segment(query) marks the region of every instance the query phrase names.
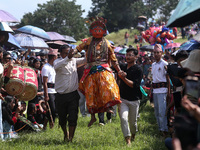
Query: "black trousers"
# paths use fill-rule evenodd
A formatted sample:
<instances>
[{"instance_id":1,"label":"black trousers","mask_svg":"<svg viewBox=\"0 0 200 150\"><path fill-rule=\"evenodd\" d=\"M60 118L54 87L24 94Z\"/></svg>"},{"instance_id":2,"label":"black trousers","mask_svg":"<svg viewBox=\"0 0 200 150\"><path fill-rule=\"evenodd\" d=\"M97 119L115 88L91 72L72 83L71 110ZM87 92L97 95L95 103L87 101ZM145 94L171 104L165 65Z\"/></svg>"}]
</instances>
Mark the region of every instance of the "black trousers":
<instances>
[{"instance_id":1,"label":"black trousers","mask_svg":"<svg viewBox=\"0 0 200 150\"><path fill-rule=\"evenodd\" d=\"M99 121L99 123L104 123L105 125L104 116L104 112L102 113L98 113ZM111 118L111 113L106 112L108 113L106 114L107 120L110 120Z\"/></svg>"},{"instance_id":2,"label":"black trousers","mask_svg":"<svg viewBox=\"0 0 200 150\"><path fill-rule=\"evenodd\" d=\"M76 126L77 124L78 115L78 111L79 101L80 97L77 90L75 91L70 93L62 94L57 93L56 95L56 99L55 101L58 114L59 118L59 124L62 126L67 124L67 120L69 126Z\"/></svg>"},{"instance_id":3,"label":"black trousers","mask_svg":"<svg viewBox=\"0 0 200 150\"><path fill-rule=\"evenodd\" d=\"M51 110L52 117L54 122L55 122L56 113L55 100L55 94L48 93L49 99L48 103ZM48 117L50 121L50 119L52 118Z\"/></svg>"}]
</instances>

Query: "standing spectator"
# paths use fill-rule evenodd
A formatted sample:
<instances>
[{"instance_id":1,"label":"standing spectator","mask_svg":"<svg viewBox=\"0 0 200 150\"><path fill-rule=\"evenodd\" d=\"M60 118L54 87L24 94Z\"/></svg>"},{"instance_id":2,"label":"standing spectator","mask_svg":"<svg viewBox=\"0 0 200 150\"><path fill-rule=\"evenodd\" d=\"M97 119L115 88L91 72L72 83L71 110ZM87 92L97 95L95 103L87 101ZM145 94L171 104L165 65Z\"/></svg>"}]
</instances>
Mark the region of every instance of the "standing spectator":
<instances>
[{"instance_id":1,"label":"standing spectator","mask_svg":"<svg viewBox=\"0 0 200 150\"><path fill-rule=\"evenodd\" d=\"M177 37L177 27L173 27L173 33L175 36L176 39Z\"/></svg>"},{"instance_id":2,"label":"standing spectator","mask_svg":"<svg viewBox=\"0 0 200 150\"><path fill-rule=\"evenodd\" d=\"M33 67L35 71L37 76L38 86L38 91L36 97L32 100L29 101L29 103L33 103L38 104L39 100L43 99L42 96L43 96L42 87L42 79L41 75L40 66L41 65L40 60L36 58L36 59L33 60Z\"/></svg>"},{"instance_id":3,"label":"standing spectator","mask_svg":"<svg viewBox=\"0 0 200 150\"><path fill-rule=\"evenodd\" d=\"M186 34L185 28L182 27L181 30L182 39L184 39Z\"/></svg>"},{"instance_id":4,"label":"standing spectator","mask_svg":"<svg viewBox=\"0 0 200 150\"><path fill-rule=\"evenodd\" d=\"M125 32L124 39L125 37L125 44L128 45L128 40L129 36L128 32Z\"/></svg>"},{"instance_id":5,"label":"standing spectator","mask_svg":"<svg viewBox=\"0 0 200 150\"><path fill-rule=\"evenodd\" d=\"M82 117L85 117L87 115L86 100L85 96L79 91L78 92L80 96L79 105L80 112L82 115ZM85 65L83 65L77 68L78 78L79 83L81 79L82 75L83 77L84 68L85 70ZM81 55L84 57L85 57L85 54Z\"/></svg>"},{"instance_id":6,"label":"standing spectator","mask_svg":"<svg viewBox=\"0 0 200 150\"><path fill-rule=\"evenodd\" d=\"M126 56L127 64L124 64L119 67L123 70L123 72L118 74L121 79L120 86L119 85L121 100L122 102L119 108L119 113L121 122L121 126L123 134L128 145L132 144L131 143L131 140L134 140L137 129L137 120L139 107L140 103L140 99L142 98L142 94L140 90L140 85L143 75L142 70L136 63L137 58L138 56L138 52L137 50L133 48L128 48L127 51Z\"/></svg>"},{"instance_id":7,"label":"standing spectator","mask_svg":"<svg viewBox=\"0 0 200 150\"><path fill-rule=\"evenodd\" d=\"M50 128L53 128L55 120L56 109L55 108L55 94L56 92L54 87L55 81L55 75L56 75L55 71L53 67L53 63L57 58L57 51L55 50L50 49L48 55L48 63L46 63L42 69L41 73L43 81L44 95L44 99L47 104L47 101L49 105L51 110L52 117L51 119L51 115L49 118Z\"/></svg>"},{"instance_id":8,"label":"standing spectator","mask_svg":"<svg viewBox=\"0 0 200 150\"><path fill-rule=\"evenodd\" d=\"M105 125L104 116L104 112L100 113L98 113L99 122L99 126L100 125L104 126ZM107 119L107 123L111 123L112 119L111 118L111 113L107 112L106 115Z\"/></svg>"},{"instance_id":9,"label":"standing spectator","mask_svg":"<svg viewBox=\"0 0 200 150\"><path fill-rule=\"evenodd\" d=\"M1 49L0 54L0 58L2 63L2 58L3 58L2 56L3 52L3 48L1 46L8 41L8 33L6 32L1 32L0 30L0 51ZM1 92L0 94L0 133L4 132L3 131L2 118L2 106L1 104L4 99L3 98ZM2 81L2 80L4 69L1 63L0 62L0 82L1 82L0 87L1 89ZM0 134L0 139L3 139L3 134Z\"/></svg>"},{"instance_id":10,"label":"standing spectator","mask_svg":"<svg viewBox=\"0 0 200 150\"><path fill-rule=\"evenodd\" d=\"M3 56L3 49L0 45L0 61L2 64Z\"/></svg>"},{"instance_id":11,"label":"standing spectator","mask_svg":"<svg viewBox=\"0 0 200 150\"><path fill-rule=\"evenodd\" d=\"M145 76L145 78L147 78L149 71L148 72L149 68L150 67L151 67L150 59L147 57L144 62L143 65L143 72Z\"/></svg>"},{"instance_id":12,"label":"standing spectator","mask_svg":"<svg viewBox=\"0 0 200 150\"><path fill-rule=\"evenodd\" d=\"M166 135L168 131L167 122L167 117L165 116L166 106L167 91L169 96L170 89L169 91L167 88L167 81L168 83L167 76L166 67L168 64L167 62L162 59L162 48L160 44L156 44L154 48L154 55L155 61L152 65L152 76L153 82L152 80L153 96L154 105L155 117L156 117L159 128L160 131L163 136L167 136Z\"/></svg>"},{"instance_id":13,"label":"standing spectator","mask_svg":"<svg viewBox=\"0 0 200 150\"><path fill-rule=\"evenodd\" d=\"M77 124L78 114L79 99L80 97L77 90L78 88L78 81L77 66L81 65L85 63L85 58L72 58L74 51L69 49L71 48L67 45L64 45L60 47L60 52L61 58L59 58L55 61L54 66L56 73L55 86L56 92L57 90L56 100L55 100L59 118L59 123L63 131L64 135L64 141L68 141L72 142ZM69 134L66 127L68 121L69 130Z\"/></svg>"},{"instance_id":14,"label":"standing spectator","mask_svg":"<svg viewBox=\"0 0 200 150\"><path fill-rule=\"evenodd\" d=\"M139 42L137 34L136 33L134 37L135 39L135 44L137 44Z\"/></svg>"}]
</instances>

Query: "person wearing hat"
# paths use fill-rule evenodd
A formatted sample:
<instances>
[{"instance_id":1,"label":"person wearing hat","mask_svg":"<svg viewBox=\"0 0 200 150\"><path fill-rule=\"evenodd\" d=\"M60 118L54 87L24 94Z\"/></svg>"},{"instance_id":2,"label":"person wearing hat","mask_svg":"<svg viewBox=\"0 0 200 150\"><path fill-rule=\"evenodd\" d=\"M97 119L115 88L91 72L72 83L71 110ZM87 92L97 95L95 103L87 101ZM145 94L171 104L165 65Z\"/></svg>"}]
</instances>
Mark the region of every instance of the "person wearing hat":
<instances>
[{"instance_id":1,"label":"person wearing hat","mask_svg":"<svg viewBox=\"0 0 200 150\"><path fill-rule=\"evenodd\" d=\"M47 101L49 105L51 110L52 117L50 116L49 118L50 128L53 128L55 120L56 113L55 102L55 93L56 95L55 86L55 77L56 73L53 66L53 62L57 59L57 52L59 50L51 49L50 48L48 55L48 63L45 64L42 69L41 73L43 81L44 95L44 99L47 104Z\"/></svg>"},{"instance_id":2,"label":"person wearing hat","mask_svg":"<svg viewBox=\"0 0 200 150\"><path fill-rule=\"evenodd\" d=\"M152 82L153 96L154 107L155 115L159 128L160 133L161 131L161 135L166 136L167 132L168 132L167 121L167 117L165 116L166 108L166 103L167 93L169 96L170 89L168 92L168 81L169 83L167 76L166 67L168 64L167 62L162 59L162 54L163 54L161 45L160 44L156 44L154 48L154 55L155 61L152 65L152 77L153 81ZM151 93L150 94L151 96Z\"/></svg>"},{"instance_id":3,"label":"person wearing hat","mask_svg":"<svg viewBox=\"0 0 200 150\"><path fill-rule=\"evenodd\" d=\"M191 70L193 72L199 74L200 72L200 49L194 49L196 50L192 50L190 53L189 57L183 61L181 61L181 64L183 68L187 68Z\"/></svg>"}]
</instances>

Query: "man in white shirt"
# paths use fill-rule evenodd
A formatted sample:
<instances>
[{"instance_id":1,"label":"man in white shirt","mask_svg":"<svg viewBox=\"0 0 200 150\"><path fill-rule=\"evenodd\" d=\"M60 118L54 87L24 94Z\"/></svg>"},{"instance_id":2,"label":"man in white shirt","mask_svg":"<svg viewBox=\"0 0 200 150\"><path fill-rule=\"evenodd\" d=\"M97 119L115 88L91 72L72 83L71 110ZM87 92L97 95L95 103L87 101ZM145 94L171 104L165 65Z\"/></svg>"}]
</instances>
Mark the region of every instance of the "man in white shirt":
<instances>
[{"instance_id":1,"label":"man in white shirt","mask_svg":"<svg viewBox=\"0 0 200 150\"><path fill-rule=\"evenodd\" d=\"M55 86L55 76L56 74L53 66L53 62L57 59L57 50L54 50L50 49L48 55L48 63L45 64L42 69L41 73L43 81L44 95L44 99L46 103L47 101L51 110L52 118L50 115L49 120L50 124L50 128L53 128L55 120L56 111L55 102L55 93L56 95Z\"/></svg>"},{"instance_id":2,"label":"man in white shirt","mask_svg":"<svg viewBox=\"0 0 200 150\"><path fill-rule=\"evenodd\" d=\"M73 136L74 138L74 133L77 125L78 113L79 99L80 97L77 90L78 88L78 80L77 67L86 63L85 58L72 58L73 54L73 50L67 45L64 45L60 47L60 52L61 58L59 58L54 62L54 66L56 73L55 84L55 88L57 93L55 102L58 113L59 119L59 123L63 131L64 135L64 140L72 142ZM69 134L68 134L66 126L67 122L68 120L69 130Z\"/></svg>"},{"instance_id":3,"label":"man in white shirt","mask_svg":"<svg viewBox=\"0 0 200 150\"><path fill-rule=\"evenodd\" d=\"M162 48L160 44L156 44L154 48L154 57L156 61L152 65L152 74L153 82L152 80L153 96L154 105L155 117L156 117L159 128L160 131L163 136L167 136L166 135L168 131L167 122L167 117L165 116L166 108L166 100L168 92L170 92L167 87L169 86L169 81L167 77L166 67L168 64L167 62L162 59Z\"/></svg>"}]
</instances>

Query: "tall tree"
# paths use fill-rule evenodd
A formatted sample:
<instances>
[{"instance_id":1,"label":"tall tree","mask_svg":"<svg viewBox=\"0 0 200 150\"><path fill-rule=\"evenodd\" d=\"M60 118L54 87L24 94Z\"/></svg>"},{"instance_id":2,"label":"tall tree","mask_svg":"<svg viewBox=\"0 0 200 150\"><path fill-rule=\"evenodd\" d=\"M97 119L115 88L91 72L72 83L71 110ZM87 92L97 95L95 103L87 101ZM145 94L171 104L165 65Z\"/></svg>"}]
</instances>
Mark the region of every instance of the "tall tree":
<instances>
[{"instance_id":1,"label":"tall tree","mask_svg":"<svg viewBox=\"0 0 200 150\"><path fill-rule=\"evenodd\" d=\"M122 28L129 28L132 26L136 26L138 21L138 16L143 15L148 17L149 18L153 17L158 11L156 10L160 10L160 14L162 14L162 16L165 16L165 20L170 17L170 12L174 9L178 2L179 1L167 0L92 0L93 9L89 12L88 16L90 17L95 16L97 15L102 16L108 19L108 23L107 26L109 30L109 31L113 31L116 27L121 29Z\"/></svg>"},{"instance_id":2,"label":"tall tree","mask_svg":"<svg viewBox=\"0 0 200 150\"><path fill-rule=\"evenodd\" d=\"M85 10L82 10L80 5L76 5L75 2L77 1L73 0L72 1L64 0L51 0L46 3L42 4L38 4L38 9L32 13L28 13L24 15L19 26L30 25L36 26L42 28L47 31L54 31L64 35L69 35L74 37L74 38L79 40L79 39L83 38L88 34L88 30L86 29L85 24L84 18L80 17L84 11Z\"/></svg>"},{"instance_id":3,"label":"tall tree","mask_svg":"<svg viewBox=\"0 0 200 150\"><path fill-rule=\"evenodd\" d=\"M166 0L165 3L162 4L159 8L160 12L160 16L158 16L164 20L164 21L168 21L170 16L171 16L170 11L171 13L173 9L174 10L177 5L179 1L175 0Z\"/></svg>"}]
</instances>

